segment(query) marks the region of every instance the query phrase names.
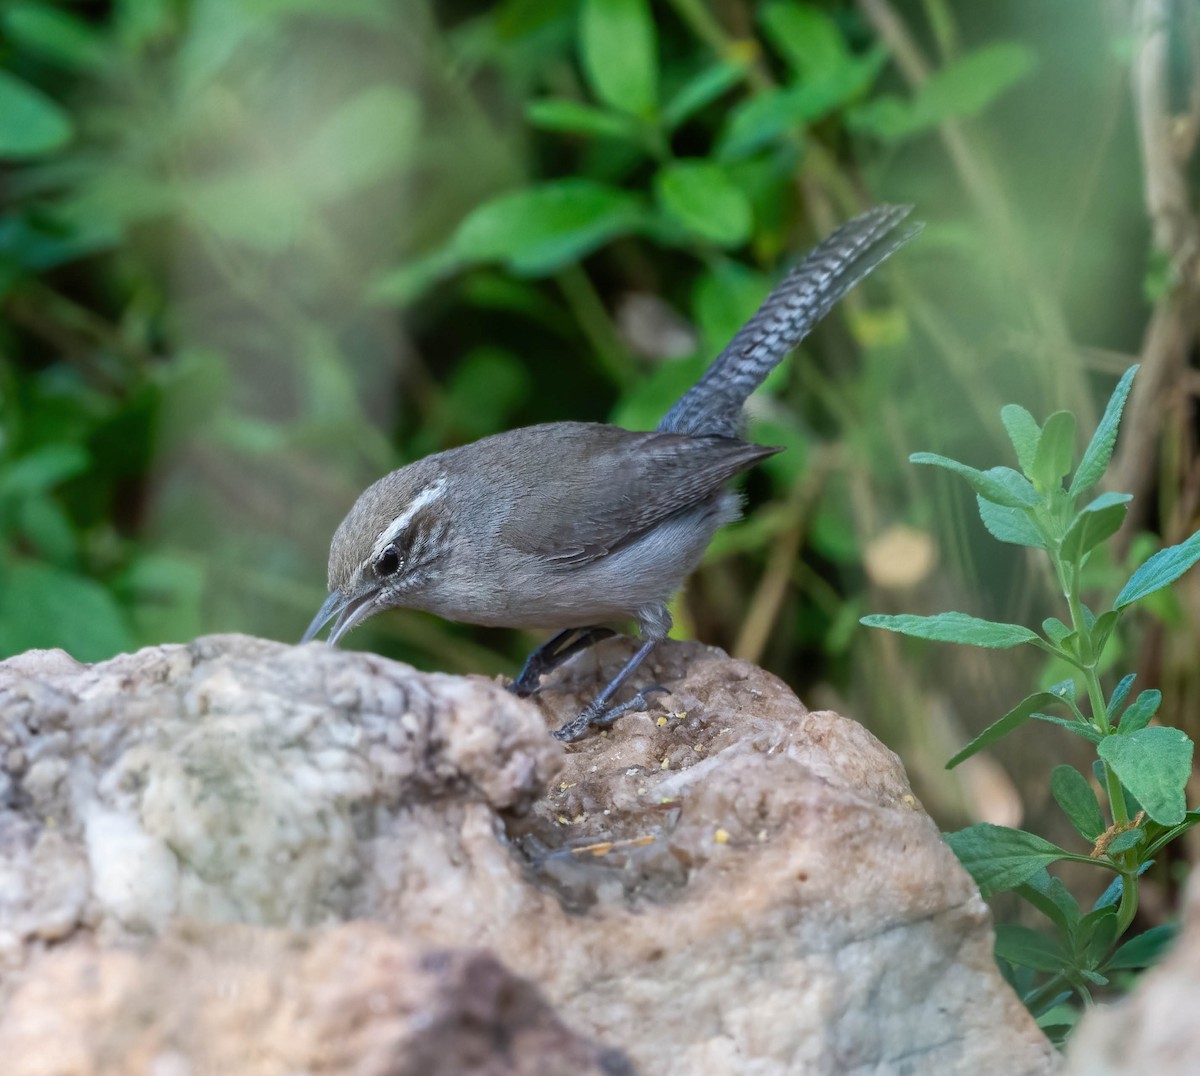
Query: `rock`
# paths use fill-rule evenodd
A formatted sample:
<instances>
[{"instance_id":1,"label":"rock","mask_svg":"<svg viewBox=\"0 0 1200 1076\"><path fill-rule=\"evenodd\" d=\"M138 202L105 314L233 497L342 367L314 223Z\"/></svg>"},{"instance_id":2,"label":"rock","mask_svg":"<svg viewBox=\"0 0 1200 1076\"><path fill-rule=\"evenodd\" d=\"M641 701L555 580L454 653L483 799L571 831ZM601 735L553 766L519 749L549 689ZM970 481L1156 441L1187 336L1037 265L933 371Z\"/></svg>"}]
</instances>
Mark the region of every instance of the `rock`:
<instances>
[{"instance_id":1,"label":"rock","mask_svg":"<svg viewBox=\"0 0 1200 1076\"><path fill-rule=\"evenodd\" d=\"M1143 974L1133 992L1118 1002L1098 1005L1085 1014L1069 1040L1066 1071L1073 1076L1141 1076L1144 1072L1160 1076L1190 1076L1197 1071L1197 1059L1200 1055L1200 1033L1194 1020L1200 1000L1200 878L1192 873L1183 907L1181 934L1159 965Z\"/></svg>"},{"instance_id":2,"label":"rock","mask_svg":"<svg viewBox=\"0 0 1200 1076\"><path fill-rule=\"evenodd\" d=\"M566 1072L597 1076L630 1076L634 1070L618 1051L601 1049L566 1030L533 986L508 972L488 953L415 949L376 924L357 923L302 932L240 926L185 926L135 952L81 943L49 955L0 1020L0 1049L8 1076L80 1076L104 1073L210 1073L269 1076L306 1072L354 1073L358 1076L558 1076Z\"/></svg>"},{"instance_id":3,"label":"rock","mask_svg":"<svg viewBox=\"0 0 1200 1076\"><path fill-rule=\"evenodd\" d=\"M347 655L319 645L302 649L236 636L217 636L188 645L152 648L89 668L65 663L58 654L30 655L0 664L0 753L20 758L0 822L0 921L10 938L57 938L84 923L108 941L160 932L173 917L302 926L370 913L360 905L375 831L392 835L440 813L494 812L532 801L559 767L561 752L547 738L535 712L497 687L446 676L424 675L372 655ZM52 874L65 882L46 885Z\"/></svg>"},{"instance_id":4,"label":"rock","mask_svg":"<svg viewBox=\"0 0 1200 1076\"><path fill-rule=\"evenodd\" d=\"M148 650L89 668L38 653L0 664L0 743L10 783L0 816L0 911L10 991L25 999L47 972L46 945L140 945L158 953L181 919L304 929L347 919L370 919L423 950L483 950L539 986L569 1026L628 1055L644 1073L1040 1073L1057 1071L1058 1057L995 970L988 909L912 795L898 760L858 725L831 713L809 713L777 678L696 643L662 646L647 675L673 689L661 712L627 715L611 733L565 749L545 733L571 716L630 650L616 639L580 656L549 680L536 705L516 700L491 682L422 674L371 655L221 636ZM171 1000L162 996L160 1019L171 1024Z\"/></svg>"}]
</instances>

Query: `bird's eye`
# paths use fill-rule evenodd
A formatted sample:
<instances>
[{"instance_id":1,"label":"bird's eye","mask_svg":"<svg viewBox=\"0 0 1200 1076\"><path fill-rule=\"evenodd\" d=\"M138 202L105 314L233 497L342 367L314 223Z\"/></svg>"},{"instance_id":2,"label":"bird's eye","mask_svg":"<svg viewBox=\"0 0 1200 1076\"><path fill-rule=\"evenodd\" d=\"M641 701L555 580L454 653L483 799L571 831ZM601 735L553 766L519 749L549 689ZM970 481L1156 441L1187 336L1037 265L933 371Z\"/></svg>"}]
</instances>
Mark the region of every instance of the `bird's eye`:
<instances>
[{"instance_id":1,"label":"bird's eye","mask_svg":"<svg viewBox=\"0 0 1200 1076\"><path fill-rule=\"evenodd\" d=\"M394 575L399 569L401 565L400 557L395 545L391 544L384 549L376 558L374 562L374 568L378 576L383 577Z\"/></svg>"}]
</instances>

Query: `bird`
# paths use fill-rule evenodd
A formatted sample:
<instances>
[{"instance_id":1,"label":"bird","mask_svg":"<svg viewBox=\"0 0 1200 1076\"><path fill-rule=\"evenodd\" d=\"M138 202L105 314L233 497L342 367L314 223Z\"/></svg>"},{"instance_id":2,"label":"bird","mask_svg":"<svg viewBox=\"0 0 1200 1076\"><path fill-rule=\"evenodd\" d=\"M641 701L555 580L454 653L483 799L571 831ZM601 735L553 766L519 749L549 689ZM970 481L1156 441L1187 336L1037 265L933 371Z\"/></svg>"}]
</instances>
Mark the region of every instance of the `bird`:
<instances>
[{"instance_id":1,"label":"bird","mask_svg":"<svg viewBox=\"0 0 1200 1076\"><path fill-rule=\"evenodd\" d=\"M849 290L922 230L908 205L879 205L841 225L790 270L702 375L651 431L634 431L602 423L561 421L514 429L424 457L386 475L364 490L332 536L328 562L328 596L301 639L308 643L331 621L330 645L377 612L392 608L422 609L449 620L489 626L552 629L557 633L533 653L509 689L523 697L539 691L542 679L574 654L615 633L612 624L633 621L642 639L634 654L581 712L552 734L568 744L612 725L626 712L648 709L647 696L667 689L652 684L621 704L613 700L673 625L667 604L699 563L715 532L741 515L741 496L729 486L735 476L782 449L744 441L746 399Z\"/></svg>"}]
</instances>

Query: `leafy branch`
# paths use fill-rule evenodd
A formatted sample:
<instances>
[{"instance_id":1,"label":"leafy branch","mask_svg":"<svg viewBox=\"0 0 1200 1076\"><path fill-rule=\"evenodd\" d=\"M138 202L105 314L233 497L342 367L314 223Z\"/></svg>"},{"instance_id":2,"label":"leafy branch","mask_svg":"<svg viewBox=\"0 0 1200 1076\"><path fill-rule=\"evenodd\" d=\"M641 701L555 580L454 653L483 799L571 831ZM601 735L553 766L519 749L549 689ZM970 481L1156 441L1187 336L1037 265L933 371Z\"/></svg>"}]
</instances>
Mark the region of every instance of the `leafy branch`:
<instances>
[{"instance_id":1,"label":"leafy branch","mask_svg":"<svg viewBox=\"0 0 1200 1076\"><path fill-rule=\"evenodd\" d=\"M949 761L950 769L1033 719L1054 723L1086 739L1097 751L1093 771L1108 811L1085 775L1069 765L1056 766L1051 777L1052 794L1077 833L1093 847L1087 854L1072 852L1025 831L983 823L948 835L947 840L986 896L1012 889L1047 916L1058 932L1054 940L1022 926L1002 926L997 933L997 955L1009 963L1051 977L1025 992L1026 1004L1052 1027L1071 1018L1062 990L1089 1001L1093 987L1106 985L1110 971L1149 964L1170 935L1159 928L1116 946L1133 921L1138 905L1138 880L1162 848L1200 820L1200 811L1188 811L1184 792L1192 769L1193 743L1181 729L1149 725L1161 702L1161 693L1150 688L1129 701L1135 677L1127 674L1106 697L1098 670L1122 613L1134 603L1169 586L1200 559L1200 533L1155 554L1133 573L1107 609L1097 614L1082 601L1082 570L1092 552L1121 529L1132 497L1124 493L1103 493L1080 504L1104 474L1112 457L1121 417L1137 366L1123 375L1073 475L1075 419L1068 411L1055 412L1041 426L1025 408L1009 404L1000 413L1021 469L1000 466L984 471L933 453L914 453L912 462L940 467L963 478L975 493L983 525L998 541L1041 549L1049 558L1066 604L1067 621L1048 617L1037 631L1021 625L991 622L954 611L931 616L870 615L862 623L918 638L998 649L1031 644L1074 668L1077 675L1022 699ZM1107 891L1087 914L1047 867L1061 859L1095 865L1117 875Z\"/></svg>"}]
</instances>

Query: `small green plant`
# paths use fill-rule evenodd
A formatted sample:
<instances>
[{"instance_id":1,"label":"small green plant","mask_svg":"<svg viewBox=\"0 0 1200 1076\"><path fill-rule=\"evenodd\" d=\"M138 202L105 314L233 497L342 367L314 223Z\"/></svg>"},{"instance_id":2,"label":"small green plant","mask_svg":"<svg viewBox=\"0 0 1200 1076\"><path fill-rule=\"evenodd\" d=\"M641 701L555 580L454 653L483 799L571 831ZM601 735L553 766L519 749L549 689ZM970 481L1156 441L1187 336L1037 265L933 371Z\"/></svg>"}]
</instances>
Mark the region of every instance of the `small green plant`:
<instances>
[{"instance_id":1,"label":"small green plant","mask_svg":"<svg viewBox=\"0 0 1200 1076\"><path fill-rule=\"evenodd\" d=\"M1051 561L1069 612L1069 622L1048 617L1040 634L1022 625L991 622L960 613L863 617L862 623L925 639L1002 649L1029 643L1075 668L1076 675L1022 700L948 762L950 769L1033 718L1057 724L1088 740L1097 750L1093 770L1102 794L1099 798L1085 775L1070 765L1055 766L1051 781L1053 796L1077 832L1092 846L1090 852L1071 852L1029 832L982 823L948 835L947 840L986 896L1011 889L1051 920L1054 937L1017 924L998 927L996 953L1042 1028L1063 1037L1079 1015L1071 996L1090 1004L1092 989L1107 985L1113 972L1151 965L1171 938L1173 927L1155 927L1119 945L1138 907L1138 880L1162 848L1200 820L1200 810L1187 811L1185 788L1192 769L1193 743L1180 729L1149 725L1161 702L1161 692L1147 689L1129 702L1134 675L1126 675L1106 696L1098 670L1121 614L1132 604L1173 583L1200 558L1200 531L1181 544L1159 551L1136 570L1106 611L1095 613L1081 599L1081 572L1092 551L1119 530L1132 495L1106 492L1077 508L1078 501L1103 477L1113 451L1121 415L1137 366L1123 375L1069 484L1063 481L1072 468L1075 422L1071 412L1057 411L1041 427L1023 407L1008 405L1001 412L1022 472L999 466L984 472L933 453L913 454L912 462L939 466L962 476L974 490L984 527L1000 541L1042 549ZM1089 864L1115 874L1112 883L1088 912L1046 868L1060 859Z\"/></svg>"}]
</instances>

